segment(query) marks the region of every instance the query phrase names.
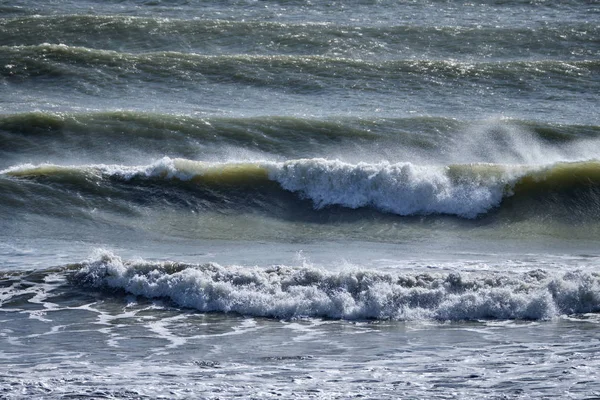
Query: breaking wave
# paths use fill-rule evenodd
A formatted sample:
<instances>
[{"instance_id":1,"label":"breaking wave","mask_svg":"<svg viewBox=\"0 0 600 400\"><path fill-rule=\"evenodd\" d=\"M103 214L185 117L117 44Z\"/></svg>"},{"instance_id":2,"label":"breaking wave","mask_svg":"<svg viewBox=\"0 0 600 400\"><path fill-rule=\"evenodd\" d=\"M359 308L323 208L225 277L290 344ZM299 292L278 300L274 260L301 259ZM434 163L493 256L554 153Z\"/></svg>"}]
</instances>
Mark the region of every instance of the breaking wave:
<instances>
[{"instance_id":1,"label":"breaking wave","mask_svg":"<svg viewBox=\"0 0 600 400\"><path fill-rule=\"evenodd\" d=\"M269 268L226 266L216 264L196 265L169 262L125 261L112 253L104 251L93 259L79 264L69 279L76 285L104 290L119 291L148 298L166 298L179 307L195 309L202 312L219 312L277 318L321 317L339 319L415 320L424 319L450 320L501 319L548 319L562 315L600 311L600 275L587 272L551 272L539 270L516 274L506 273L388 273L366 270L332 272L312 267L291 267L281 266Z\"/></svg>"},{"instance_id":2,"label":"breaking wave","mask_svg":"<svg viewBox=\"0 0 600 400\"><path fill-rule=\"evenodd\" d=\"M166 157L152 164L143 166L103 165L64 166L52 164L20 165L0 172L4 178L66 185L95 196L102 195L104 187L106 191L114 190L113 185L136 187L151 184L154 191L168 192L173 185L185 185L189 188L203 188L226 196L229 191L252 193L267 188L279 187L279 195L284 196L282 191L296 193L300 198L310 200L316 210L336 205L351 209L368 207L383 212L405 216L414 215L443 214L474 218L500 206L504 199L513 198L520 200L552 198L555 203L561 201L570 208L579 198L589 206L600 205L600 162L593 161L541 165L464 164L450 165L418 165L411 163L365 163L351 164L337 160L317 159L300 159L283 162L213 163ZM278 196L277 192L270 191L269 196ZM251 194L238 196L241 201Z\"/></svg>"}]
</instances>

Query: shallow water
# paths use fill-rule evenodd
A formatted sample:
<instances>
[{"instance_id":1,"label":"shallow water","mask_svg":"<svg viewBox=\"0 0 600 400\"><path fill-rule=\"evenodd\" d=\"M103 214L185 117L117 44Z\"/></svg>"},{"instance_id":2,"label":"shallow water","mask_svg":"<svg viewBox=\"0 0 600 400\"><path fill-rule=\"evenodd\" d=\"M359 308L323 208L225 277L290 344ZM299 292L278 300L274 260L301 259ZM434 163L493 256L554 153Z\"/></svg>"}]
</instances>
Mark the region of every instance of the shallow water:
<instances>
[{"instance_id":1,"label":"shallow water","mask_svg":"<svg viewBox=\"0 0 600 400\"><path fill-rule=\"evenodd\" d=\"M3 363L12 367L3 377L7 398L26 396L62 396L142 398L201 396L209 399L216 396L266 398L282 396L345 398L359 395L369 397L454 398L473 395L483 398L579 398L599 395L595 378L598 366L597 314L540 322L465 322L453 323L419 322L345 322L313 319L289 321L183 311L160 302L138 301L134 298L90 298L82 294L80 301L71 301L68 310L47 310L38 314L33 310L12 319L1 335L11 345L2 354ZM61 322L51 328L43 321L47 318Z\"/></svg>"}]
</instances>

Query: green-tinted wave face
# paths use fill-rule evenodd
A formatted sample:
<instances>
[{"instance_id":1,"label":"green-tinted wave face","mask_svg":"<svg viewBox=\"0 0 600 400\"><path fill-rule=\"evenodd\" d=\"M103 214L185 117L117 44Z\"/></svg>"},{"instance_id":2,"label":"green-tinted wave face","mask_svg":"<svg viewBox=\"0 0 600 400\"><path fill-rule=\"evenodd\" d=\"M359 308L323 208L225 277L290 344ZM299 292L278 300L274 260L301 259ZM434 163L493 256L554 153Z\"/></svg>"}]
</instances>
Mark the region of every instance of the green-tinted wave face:
<instances>
[{"instance_id":1,"label":"green-tinted wave face","mask_svg":"<svg viewBox=\"0 0 600 400\"><path fill-rule=\"evenodd\" d=\"M98 163L139 164L165 156L212 161L240 161L281 160L318 157L354 162L365 161L413 162L423 164L505 163L540 164L565 160L582 160L594 158L598 150L599 126L590 125L567 125L514 120L467 121L435 117L379 118L334 117L325 119L271 116L241 118L223 117L207 117L117 111L94 113L25 113L0 116L0 169L23 163Z\"/></svg>"},{"instance_id":2,"label":"green-tinted wave face","mask_svg":"<svg viewBox=\"0 0 600 400\"><path fill-rule=\"evenodd\" d=\"M63 166L49 164L20 166L1 171L3 185L19 195L5 196L3 207L27 207L38 195L31 189L40 184L47 197L70 197L77 192L82 200L80 207L90 204L104 204L101 208L114 208L111 204L117 200L120 207L134 209L141 205L162 208L186 209L196 212L258 213L277 218L287 218L292 215L310 220L341 210L350 215L356 212L357 217L371 215L360 210L370 209L383 215L411 217L445 215L478 220L549 218L560 220L594 220L600 222L600 162L559 163L547 166L476 164L441 166L421 166L409 163L352 164L322 159L304 159L281 162L235 163L211 163L166 158L152 165L131 167L115 165ZM29 197L28 201L15 202L15 197Z\"/></svg>"}]
</instances>

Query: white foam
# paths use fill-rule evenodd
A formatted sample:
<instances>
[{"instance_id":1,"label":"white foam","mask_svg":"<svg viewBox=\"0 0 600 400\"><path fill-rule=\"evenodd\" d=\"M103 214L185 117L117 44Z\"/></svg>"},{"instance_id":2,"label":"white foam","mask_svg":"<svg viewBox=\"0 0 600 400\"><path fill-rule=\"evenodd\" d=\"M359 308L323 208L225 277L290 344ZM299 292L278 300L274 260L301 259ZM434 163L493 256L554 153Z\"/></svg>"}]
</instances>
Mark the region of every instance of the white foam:
<instances>
[{"instance_id":1,"label":"white foam","mask_svg":"<svg viewBox=\"0 0 600 400\"><path fill-rule=\"evenodd\" d=\"M401 215L430 214L435 213L456 215L471 218L485 212L499 204L505 194L505 186L516 179L508 172L504 177L490 176L475 176L468 179L456 179L451 176L448 166L422 166L406 163L350 164L336 160L314 159L307 159L288 162L271 167L270 177L280 183L284 189L300 193L313 201L317 208L333 205L340 205L351 208L368 207Z\"/></svg>"},{"instance_id":2,"label":"white foam","mask_svg":"<svg viewBox=\"0 0 600 400\"><path fill-rule=\"evenodd\" d=\"M561 315L596 311L600 310L600 278L595 274L583 272L552 273L539 270L522 274L496 273L441 273L387 274L375 271L361 270L334 272L308 267L251 268L234 266L226 267L215 264L197 265L140 262L130 263L109 252L104 252L100 258L86 262L73 278L78 284L124 290L129 293L150 298L168 298L179 306L203 311L232 312L246 315L283 318L321 317L352 320L363 319L421 320L426 319L453 320L478 319L548 319Z\"/></svg>"}]
</instances>

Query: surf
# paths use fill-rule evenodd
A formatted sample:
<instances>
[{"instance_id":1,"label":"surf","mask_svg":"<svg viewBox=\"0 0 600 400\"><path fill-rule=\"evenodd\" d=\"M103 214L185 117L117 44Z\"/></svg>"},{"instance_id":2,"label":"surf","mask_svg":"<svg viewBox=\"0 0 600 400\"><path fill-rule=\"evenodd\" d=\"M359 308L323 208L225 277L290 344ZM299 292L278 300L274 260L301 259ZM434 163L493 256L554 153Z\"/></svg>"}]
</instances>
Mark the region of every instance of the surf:
<instances>
[{"instance_id":1,"label":"surf","mask_svg":"<svg viewBox=\"0 0 600 400\"><path fill-rule=\"evenodd\" d=\"M212 197L233 198L243 202L247 195L254 193L265 199L269 196L284 196L284 192L293 193L300 198L311 202L315 210L336 206L351 209L372 208L381 212L403 216L426 215L452 215L469 219L476 218L502 206L503 202L510 198L512 203L533 201L546 198L561 199L566 206L577 201L577 193L585 192L594 198L600 190L600 162L595 160L537 166L533 165L474 164L452 165L419 165L411 163L348 163L337 160L318 159L303 159L274 162L215 163L165 157L151 164L138 166L110 165L79 165L63 166L54 164L20 165L0 171L0 176L12 179L68 185L79 191L87 191L89 196L98 196L105 186L107 191L124 190L123 197L127 199L127 187L150 187L166 193L176 187L187 189L188 196L201 196L210 193Z\"/></svg>"},{"instance_id":2,"label":"surf","mask_svg":"<svg viewBox=\"0 0 600 400\"><path fill-rule=\"evenodd\" d=\"M519 273L499 272L385 272L363 268L346 269L336 272L309 265L297 266L246 267L233 265L179 263L171 261L126 260L107 250L98 250L89 259L82 262L35 272L19 271L0 273L4 288L0 296L0 307L19 310L19 299L37 295L55 303L78 296L80 291L95 291L105 297L121 297L132 295L148 299L164 299L175 307L205 313L232 313L248 316L282 319L321 318L351 320L394 320L399 321L430 320L453 321L502 319L541 320L600 311L600 275L590 271L548 271L536 269Z\"/></svg>"}]
</instances>

